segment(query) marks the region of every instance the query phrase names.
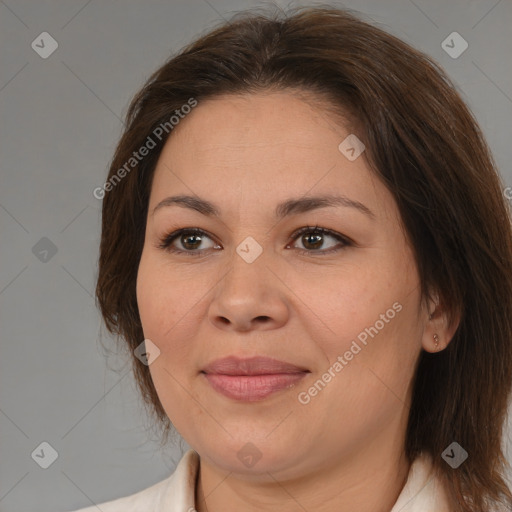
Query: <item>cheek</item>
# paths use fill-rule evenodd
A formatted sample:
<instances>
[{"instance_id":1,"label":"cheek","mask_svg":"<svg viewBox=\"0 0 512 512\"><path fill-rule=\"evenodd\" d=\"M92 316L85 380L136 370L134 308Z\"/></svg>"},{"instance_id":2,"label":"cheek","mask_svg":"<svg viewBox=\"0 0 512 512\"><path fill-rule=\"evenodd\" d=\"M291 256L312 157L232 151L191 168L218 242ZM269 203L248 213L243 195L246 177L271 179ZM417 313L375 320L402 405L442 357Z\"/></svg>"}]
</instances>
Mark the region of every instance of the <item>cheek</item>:
<instances>
[{"instance_id":1,"label":"cheek","mask_svg":"<svg viewBox=\"0 0 512 512\"><path fill-rule=\"evenodd\" d=\"M358 320L359 324L357 329L351 328L351 335L347 335L337 347L331 347L330 361L339 361L341 355L340 374L343 378L337 380L338 391L347 398L340 405L347 407L363 422L374 414L376 418L385 416L403 407L409 401L410 383L413 376L417 359L421 350L421 334L418 320L417 301L419 297L414 294L402 296L400 300L392 302L397 296L392 294L387 301L381 303L375 302L373 307L368 310L363 319Z\"/></svg>"},{"instance_id":2,"label":"cheek","mask_svg":"<svg viewBox=\"0 0 512 512\"><path fill-rule=\"evenodd\" d=\"M419 290L413 267L404 263L400 267L396 262L380 260L363 265L346 267L342 272L326 274L324 269L319 270L317 275L311 275L307 278L295 279L293 288L296 295L305 299L302 304L297 303L309 336L321 349L324 354L324 365L317 368L322 373L340 357L344 359L342 367L364 365L391 384L396 383L400 388L410 376L412 367L421 347L421 333L419 321ZM350 372L353 383L376 379L367 373Z\"/></svg>"},{"instance_id":3,"label":"cheek","mask_svg":"<svg viewBox=\"0 0 512 512\"><path fill-rule=\"evenodd\" d=\"M143 251L137 275L137 299L139 312L144 333L149 338L153 337L162 343L165 339L165 334L172 332L173 327L182 321L191 311L198 302L201 291L193 288L189 279L168 266L158 257L151 253Z\"/></svg>"},{"instance_id":4,"label":"cheek","mask_svg":"<svg viewBox=\"0 0 512 512\"><path fill-rule=\"evenodd\" d=\"M334 269L328 272L321 268L304 276L295 275L294 280L290 275L288 281L297 299L295 306L306 324L311 330L310 334L313 339L319 338L330 352L334 351L338 353L345 347L362 332L379 320L379 316L389 310L389 317L394 317L393 303L404 294L398 284L390 285L383 273L369 266L345 265L343 269Z\"/></svg>"},{"instance_id":5,"label":"cheek","mask_svg":"<svg viewBox=\"0 0 512 512\"><path fill-rule=\"evenodd\" d=\"M189 392L185 393L182 386L187 382L188 376L183 373L190 371L191 348L190 337L182 333L186 329L187 315L191 308L190 302L197 303L197 298L189 289L181 283L182 279L165 270L160 262L151 255L142 253L137 279L137 297L139 313L145 338L156 344L160 350L160 354L148 368L160 401L171 422L178 431L187 431L190 427L187 422L188 415L183 415L180 411L191 411ZM193 411L196 416L199 412ZM190 294L194 296L189 300Z\"/></svg>"},{"instance_id":6,"label":"cheek","mask_svg":"<svg viewBox=\"0 0 512 512\"><path fill-rule=\"evenodd\" d=\"M206 316L206 302L201 300L205 294L205 290L211 287L204 278L194 278L190 274L171 266L158 255L149 252L142 255L137 278L137 296L139 313L145 338L150 339L160 350L160 355L149 368L156 385L160 382L166 382L166 386L174 387L175 382L170 379L168 371L173 374L187 375L196 369L192 362L197 360L197 350L198 330L201 324L200 319Z\"/></svg>"},{"instance_id":7,"label":"cheek","mask_svg":"<svg viewBox=\"0 0 512 512\"><path fill-rule=\"evenodd\" d=\"M409 401L410 383L414 373L415 363L421 349L420 336L418 329L415 299L410 296L405 300L392 302L395 295L391 294L389 300L376 301L356 318L348 312L339 316L337 324L330 324L339 336L331 335L322 347L330 362L320 367L310 388L302 388L301 403L312 401L303 410L318 419L319 424L325 421L336 433L340 428L340 420L344 423L343 432L348 436L372 436L379 427L388 423ZM327 382L326 386L319 381Z\"/></svg>"},{"instance_id":8,"label":"cheek","mask_svg":"<svg viewBox=\"0 0 512 512\"><path fill-rule=\"evenodd\" d=\"M139 314L145 339L150 339L160 350L160 356L149 366L153 375L153 368L160 365L168 356L169 349L167 340L172 334L172 327L180 317L180 313L176 296L176 287L167 282L158 265L143 253L139 267L137 278L137 299Z\"/></svg>"},{"instance_id":9,"label":"cheek","mask_svg":"<svg viewBox=\"0 0 512 512\"><path fill-rule=\"evenodd\" d=\"M163 329L163 314L164 310L162 302L162 294L165 293L165 287L162 287L157 278L158 274L143 255L140 263L137 278L137 285L136 289L138 309L145 337L151 339L155 342L160 337L158 333Z\"/></svg>"}]
</instances>

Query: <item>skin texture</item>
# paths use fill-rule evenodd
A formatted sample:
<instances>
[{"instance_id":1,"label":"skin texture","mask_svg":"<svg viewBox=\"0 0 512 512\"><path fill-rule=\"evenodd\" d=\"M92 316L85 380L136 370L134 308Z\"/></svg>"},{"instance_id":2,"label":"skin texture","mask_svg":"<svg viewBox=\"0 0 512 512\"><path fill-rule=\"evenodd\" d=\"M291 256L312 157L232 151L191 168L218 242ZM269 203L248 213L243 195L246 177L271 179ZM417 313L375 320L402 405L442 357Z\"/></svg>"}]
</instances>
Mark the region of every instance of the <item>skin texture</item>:
<instances>
[{"instance_id":1,"label":"skin texture","mask_svg":"<svg viewBox=\"0 0 512 512\"><path fill-rule=\"evenodd\" d=\"M394 198L370 170L363 155L351 162L337 148L350 132L316 104L288 91L223 97L201 102L174 130L159 159L152 185L145 241L137 281L137 298L145 337L160 347L160 354L149 368L164 409L180 434L202 457L196 497L198 512L276 510L389 512L403 488L409 469L403 450L413 372L421 349L434 351L433 333L438 333L441 351L448 344L456 326L449 329L439 304L422 302L414 257L402 230ZM278 392L258 402L237 402L214 391L200 371L207 363L230 354L242 357L265 355L307 368L312 372L293 387ZM274 215L275 206L284 200L334 193L362 203L374 213L374 219L355 208L342 206L317 209L277 220ZM360 333L372 326L397 302L401 308L361 349L306 405L298 400L299 393L308 390L346 352ZM218 205L219 219L176 205L153 209L166 197L179 194L195 195ZM186 246L187 238L178 236L170 246L199 255L173 253L157 246L166 235L180 228L198 228L210 233ZM292 238L297 229L317 226L335 231L353 241L348 246L327 234L316 240L311 232ZM250 235L264 251L249 264L235 250ZM244 465L236 454L251 442L262 456L251 468Z\"/></svg>"}]
</instances>

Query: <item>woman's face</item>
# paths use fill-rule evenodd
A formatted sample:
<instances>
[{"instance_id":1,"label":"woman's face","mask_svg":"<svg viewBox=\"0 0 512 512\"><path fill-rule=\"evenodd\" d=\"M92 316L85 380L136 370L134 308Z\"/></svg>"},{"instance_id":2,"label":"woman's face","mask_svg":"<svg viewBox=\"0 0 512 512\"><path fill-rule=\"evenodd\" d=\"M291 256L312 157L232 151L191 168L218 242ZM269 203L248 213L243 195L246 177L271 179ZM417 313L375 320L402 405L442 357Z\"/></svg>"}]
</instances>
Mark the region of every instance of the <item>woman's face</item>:
<instances>
[{"instance_id":1,"label":"woman's face","mask_svg":"<svg viewBox=\"0 0 512 512\"><path fill-rule=\"evenodd\" d=\"M243 473L273 472L283 478L304 474L360 453L376 453L389 444L400 450L407 420L410 386L429 313L421 305L418 275L413 256L399 224L399 214L391 194L371 172L351 138L338 148L350 133L324 111L288 92L238 96L226 96L202 102L175 128L158 161L152 186L144 247L137 279L137 297L144 335L158 347L161 354L148 366L162 405L179 433L205 460L228 471ZM202 370L213 361L230 356L245 358L263 355L300 368L284 376L280 367L259 371L278 375L262 377L206 375ZM213 204L218 216L193 203L164 201L172 196L186 196ZM319 202L286 203L325 196L345 198L326 207ZM184 228L201 230L200 234L186 233L163 242L169 234ZM315 225L330 233L314 233ZM307 226L310 231L294 234Z\"/></svg>"}]
</instances>

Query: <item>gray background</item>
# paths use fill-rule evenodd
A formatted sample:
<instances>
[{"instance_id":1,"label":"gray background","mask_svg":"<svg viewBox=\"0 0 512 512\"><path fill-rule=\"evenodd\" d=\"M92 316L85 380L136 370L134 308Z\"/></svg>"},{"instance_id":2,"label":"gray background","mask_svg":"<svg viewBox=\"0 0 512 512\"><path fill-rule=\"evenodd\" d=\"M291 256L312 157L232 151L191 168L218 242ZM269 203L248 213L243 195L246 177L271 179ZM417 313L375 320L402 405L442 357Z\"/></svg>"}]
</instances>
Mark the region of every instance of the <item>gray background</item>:
<instances>
[{"instance_id":1,"label":"gray background","mask_svg":"<svg viewBox=\"0 0 512 512\"><path fill-rule=\"evenodd\" d=\"M162 452L148 430L149 426L129 372L128 359L105 334L93 301L100 230L100 203L91 192L104 181L129 100L153 70L172 53L234 11L264 5L259 2L223 0L153 1L42 1L0 0L1 76L0 80L1 152L0 221L3 242L0 247L0 298L2 354L0 361L0 512L38 512L71 510L136 492L170 475L187 444L183 442ZM509 33L512 22L511 0L450 1L440 0L347 0L343 5L359 11L389 31L432 56L447 70L479 121L500 168L505 185L512 185L511 161L512 89L512 44ZM30 45L44 30L50 33L60 46L49 58L43 60ZM440 43L455 30L470 44L467 50L455 60L446 53ZM58 452L58 459L47 469L42 469L30 455L45 440ZM507 436L509 459L511 455L510 425ZM281 7L300 3L276 2Z\"/></svg>"}]
</instances>

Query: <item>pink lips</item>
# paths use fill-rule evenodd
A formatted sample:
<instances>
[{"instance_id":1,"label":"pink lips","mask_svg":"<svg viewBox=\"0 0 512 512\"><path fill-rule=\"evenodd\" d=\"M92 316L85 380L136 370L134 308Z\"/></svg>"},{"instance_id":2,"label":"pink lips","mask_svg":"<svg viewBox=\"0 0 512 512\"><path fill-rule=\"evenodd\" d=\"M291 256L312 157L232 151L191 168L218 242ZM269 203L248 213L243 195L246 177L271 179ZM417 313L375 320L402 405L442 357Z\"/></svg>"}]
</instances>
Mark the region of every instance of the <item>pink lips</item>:
<instances>
[{"instance_id":1,"label":"pink lips","mask_svg":"<svg viewBox=\"0 0 512 512\"><path fill-rule=\"evenodd\" d=\"M254 401L261 400L274 393L283 389L291 387L305 376L310 370L274 359L265 357L254 357L246 359L241 359L231 356L215 361L204 368L202 372L212 387L218 392L232 399L243 401Z\"/></svg>"}]
</instances>

